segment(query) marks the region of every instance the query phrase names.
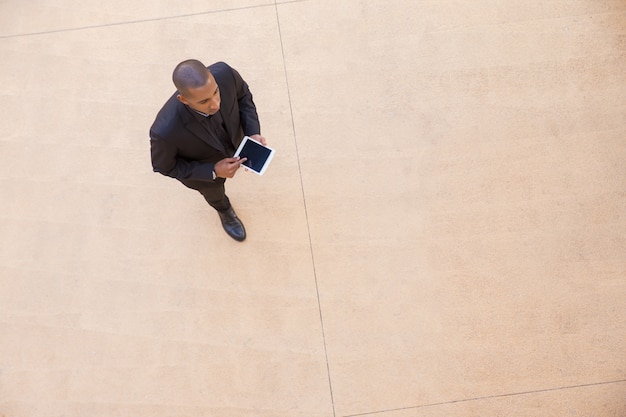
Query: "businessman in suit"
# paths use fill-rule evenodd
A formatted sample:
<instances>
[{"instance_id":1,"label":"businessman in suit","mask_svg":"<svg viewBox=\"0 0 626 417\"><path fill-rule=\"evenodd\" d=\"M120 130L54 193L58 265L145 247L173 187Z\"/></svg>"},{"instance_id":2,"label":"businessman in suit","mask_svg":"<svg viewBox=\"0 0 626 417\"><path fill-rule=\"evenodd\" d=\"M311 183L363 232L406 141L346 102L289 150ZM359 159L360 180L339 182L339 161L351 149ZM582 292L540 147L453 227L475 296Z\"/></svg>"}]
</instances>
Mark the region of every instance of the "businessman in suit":
<instances>
[{"instance_id":1,"label":"businessman in suit","mask_svg":"<svg viewBox=\"0 0 626 417\"><path fill-rule=\"evenodd\" d=\"M266 145L266 139L261 135L257 111L249 87L237 71L225 63L219 62L207 67L198 60L185 60L175 67L172 78L177 90L169 99L158 113L150 131L151 154L153 171L175 178L188 187L199 191L205 199L218 213L225 232L238 242L246 239L245 228L233 209L225 192L224 184L227 178L232 178L245 160L233 156L244 135L250 136Z\"/></svg>"}]
</instances>

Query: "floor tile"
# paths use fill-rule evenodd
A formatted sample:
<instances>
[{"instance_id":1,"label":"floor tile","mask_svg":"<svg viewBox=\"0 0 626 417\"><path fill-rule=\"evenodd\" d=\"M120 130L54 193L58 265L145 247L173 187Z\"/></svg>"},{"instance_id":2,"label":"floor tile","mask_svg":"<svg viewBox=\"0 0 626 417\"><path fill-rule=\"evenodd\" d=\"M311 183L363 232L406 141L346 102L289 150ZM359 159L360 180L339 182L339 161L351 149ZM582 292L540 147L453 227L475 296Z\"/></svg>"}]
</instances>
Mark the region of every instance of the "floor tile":
<instances>
[{"instance_id":1,"label":"floor tile","mask_svg":"<svg viewBox=\"0 0 626 417\"><path fill-rule=\"evenodd\" d=\"M559 1L550 10L535 2L518 7L490 2L479 8L432 2L408 4L352 1L332 6L326 1L289 4L279 9L298 147L302 155L302 176L325 326L331 379L338 416L455 399L619 379L623 376L625 324L620 315L626 227L620 214L626 203L622 190L626 180L622 166L624 122L623 24L624 6L618 2L582 5Z\"/></svg>"},{"instance_id":2,"label":"floor tile","mask_svg":"<svg viewBox=\"0 0 626 417\"><path fill-rule=\"evenodd\" d=\"M3 252L0 261L0 415L65 416L154 415L156 409L172 416L330 416L332 411L310 247L290 117L275 8L269 6L155 21L4 39L2 77L8 81L3 112L8 122L1 127L3 163L0 172L2 195L0 223ZM250 83L258 105L264 133L278 154L264 177L242 172L228 184L230 197L249 231L249 240L239 245L224 234L217 216L197 193L152 171L149 156L148 129L161 105L173 92L170 72L179 61L193 57L211 63L222 59L234 65ZM243 32L240 22L249 22Z\"/></svg>"},{"instance_id":3,"label":"floor tile","mask_svg":"<svg viewBox=\"0 0 626 417\"><path fill-rule=\"evenodd\" d=\"M0 76L4 82L0 138L0 416L171 416L294 417L539 415L623 416L626 323L623 312L626 241L625 194L626 75L623 70L626 5L622 0L592 1L461 2L424 0L419 2L296 0L228 0L219 4L144 2L124 4L59 0L30 2L4 1L0 5ZM241 245L224 235L217 217L197 193L151 171L147 131L161 105L173 91L169 75L176 63L188 58L229 62L249 81L261 117L262 132L278 153L264 177L240 171L227 185L230 198L247 228L249 239Z\"/></svg>"}]
</instances>

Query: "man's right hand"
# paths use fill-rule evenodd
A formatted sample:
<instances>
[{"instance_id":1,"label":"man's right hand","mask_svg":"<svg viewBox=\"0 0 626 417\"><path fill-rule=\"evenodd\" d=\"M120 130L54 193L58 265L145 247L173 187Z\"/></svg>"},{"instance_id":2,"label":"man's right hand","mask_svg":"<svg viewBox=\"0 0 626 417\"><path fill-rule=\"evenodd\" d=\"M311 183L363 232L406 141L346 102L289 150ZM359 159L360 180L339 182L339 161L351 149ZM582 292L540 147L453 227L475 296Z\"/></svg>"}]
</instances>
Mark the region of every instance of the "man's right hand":
<instances>
[{"instance_id":1,"label":"man's right hand","mask_svg":"<svg viewBox=\"0 0 626 417\"><path fill-rule=\"evenodd\" d=\"M233 178L239 166L248 159L246 158L235 157L237 158L226 158L219 161L214 165L214 169L216 177L227 178Z\"/></svg>"}]
</instances>

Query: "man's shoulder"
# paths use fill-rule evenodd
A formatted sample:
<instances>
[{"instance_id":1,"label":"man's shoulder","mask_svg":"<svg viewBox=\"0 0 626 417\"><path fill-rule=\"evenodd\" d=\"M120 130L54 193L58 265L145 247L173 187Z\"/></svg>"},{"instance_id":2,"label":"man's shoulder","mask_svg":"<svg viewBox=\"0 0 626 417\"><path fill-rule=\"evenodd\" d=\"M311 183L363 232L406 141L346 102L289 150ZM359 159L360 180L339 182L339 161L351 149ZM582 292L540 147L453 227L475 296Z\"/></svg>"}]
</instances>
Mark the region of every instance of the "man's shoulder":
<instances>
[{"instance_id":1,"label":"man's shoulder","mask_svg":"<svg viewBox=\"0 0 626 417\"><path fill-rule=\"evenodd\" d=\"M218 83L230 82L234 82L234 75L236 72L236 70L228 64L224 62L217 62L207 67Z\"/></svg>"},{"instance_id":2,"label":"man's shoulder","mask_svg":"<svg viewBox=\"0 0 626 417\"><path fill-rule=\"evenodd\" d=\"M226 63L221 61L215 63L208 66L209 70L213 73L217 71L218 72L230 72L232 71L232 67Z\"/></svg>"},{"instance_id":3,"label":"man's shoulder","mask_svg":"<svg viewBox=\"0 0 626 417\"><path fill-rule=\"evenodd\" d=\"M185 107L177 98L178 93L176 91L167 101L160 110L157 115L150 130L154 133L163 138L167 137L172 132L184 127L184 119L183 119Z\"/></svg>"}]
</instances>

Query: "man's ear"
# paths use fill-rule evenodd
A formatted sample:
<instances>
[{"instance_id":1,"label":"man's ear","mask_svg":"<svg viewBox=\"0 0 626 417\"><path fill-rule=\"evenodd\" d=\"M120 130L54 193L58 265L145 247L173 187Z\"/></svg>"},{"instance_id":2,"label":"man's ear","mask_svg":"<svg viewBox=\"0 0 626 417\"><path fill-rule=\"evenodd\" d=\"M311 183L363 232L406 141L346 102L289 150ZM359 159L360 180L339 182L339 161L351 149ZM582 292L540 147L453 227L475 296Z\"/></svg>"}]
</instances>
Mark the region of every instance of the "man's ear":
<instances>
[{"instance_id":1,"label":"man's ear","mask_svg":"<svg viewBox=\"0 0 626 417\"><path fill-rule=\"evenodd\" d=\"M187 100L182 94L178 94L177 97L177 99L181 102L186 105L188 105L188 101Z\"/></svg>"}]
</instances>

